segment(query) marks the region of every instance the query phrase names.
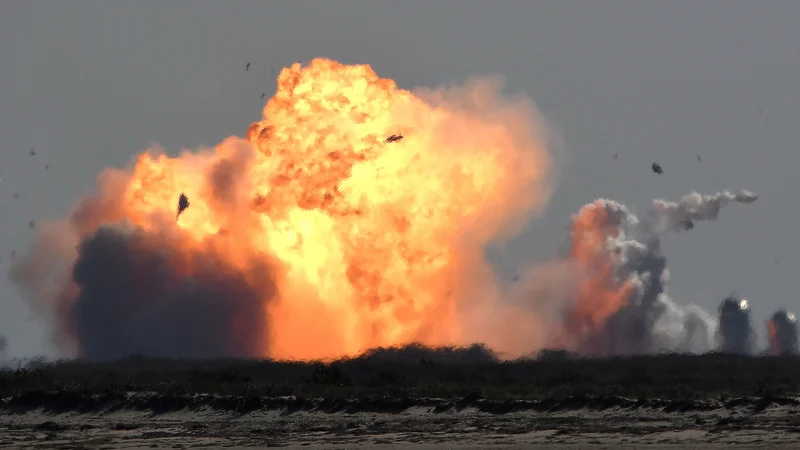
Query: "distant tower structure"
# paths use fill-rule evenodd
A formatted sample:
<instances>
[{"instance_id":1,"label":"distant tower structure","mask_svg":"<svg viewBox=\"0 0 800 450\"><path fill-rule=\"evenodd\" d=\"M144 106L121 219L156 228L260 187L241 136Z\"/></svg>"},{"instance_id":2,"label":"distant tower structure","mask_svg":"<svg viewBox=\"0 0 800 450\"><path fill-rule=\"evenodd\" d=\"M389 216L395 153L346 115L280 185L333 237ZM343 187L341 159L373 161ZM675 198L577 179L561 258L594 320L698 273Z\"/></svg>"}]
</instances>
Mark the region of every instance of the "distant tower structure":
<instances>
[{"instance_id":1,"label":"distant tower structure","mask_svg":"<svg viewBox=\"0 0 800 450\"><path fill-rule=\"evenodd\" d=\"M798 352L798 330L797 321L795 315L784 310L779 310L773 314L767 324L769 348L770 355L796 355Z\"/></svg>"},{"instance_id":2,"label":"distant tower structure","mask_svg":"<svg viewBox=\"0 0 800 450\"><path fill-rule=\"evenodd\" d=\"M719 320L718 324L717 335L719 342L719 350L724 353L743 354L749 354L752 352L753 336L752 328L750 322L750 311L748 299L739 296L734 293L727 298L723 300L719 307Z\"/></svg>"},{"instance_id":3,"label":"distant tower structure","mask_svg":"<svg viewBox=\"0 0 800 450\"><path fill-rule=\"evenodd\" d=\"M6 337L4 335L0 335L0 367L1 367L5 365L7 361L6 360L7 354L6 356L7 341Z\"/></svg>"}]
</instances>

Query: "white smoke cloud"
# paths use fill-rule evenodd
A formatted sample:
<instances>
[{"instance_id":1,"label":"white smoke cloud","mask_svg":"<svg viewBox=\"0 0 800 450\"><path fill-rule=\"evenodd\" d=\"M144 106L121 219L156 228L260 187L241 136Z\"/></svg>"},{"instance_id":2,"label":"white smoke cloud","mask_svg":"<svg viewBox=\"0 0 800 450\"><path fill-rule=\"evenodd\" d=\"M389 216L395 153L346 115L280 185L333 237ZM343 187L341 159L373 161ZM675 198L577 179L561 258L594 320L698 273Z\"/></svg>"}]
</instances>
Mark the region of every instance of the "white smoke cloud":
<instances>
[{"instance_id":1,"label":"white smoke cloud","mask_svg":"<svg viewBox=\"0 0 800 450\"><path fill-rule=\"evenodd\" d=\"M601 199L583 207L575 217L576 223L591 223L594 231L603 233L605 237L604 248L599 249L600 256L606 263L610 260L613 267L613 279L608 282L627 295L624 307L614 313L599 327L573 340L578 353L596 356L653 353L664 351L704 352L714 348L715 322L712 316L696 305L682 306L671 299L667 290L669 275L666 258L661 252L660 237L663 233L692 229L697 221L716 220L722 208L732 202L748 204L759 198L751 192L743 191L736 194L724 191L713 195L704 195L694 192L684 196L678 201L654 200L644 221L632 213L626 206L611 200ZM573 239L592 239L584 234L573 234ZM567 333L575 333L574 325ZM626 292L622 286L630 287Z\"/></svg>"}]
</instances>

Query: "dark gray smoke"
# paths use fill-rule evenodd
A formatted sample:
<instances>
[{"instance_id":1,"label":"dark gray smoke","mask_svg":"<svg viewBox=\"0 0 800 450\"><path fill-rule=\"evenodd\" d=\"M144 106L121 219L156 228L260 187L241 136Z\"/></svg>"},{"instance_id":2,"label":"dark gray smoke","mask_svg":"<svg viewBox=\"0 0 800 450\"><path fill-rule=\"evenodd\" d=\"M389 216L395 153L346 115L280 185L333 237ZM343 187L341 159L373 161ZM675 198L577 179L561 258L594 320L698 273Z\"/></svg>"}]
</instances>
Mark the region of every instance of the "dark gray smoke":
<instances>
[{"instance_id":1,"label":"dark gray smoke","mask_svg":"<svg viewBox=\"0 0 800 450\"><path fill-rule=\"evenodd\" d=\"M754 339L754 335L750 319L750 310L749 301L734 294L722 301L719 307L719 317L717 329L717 337L719 341L719 350L724 353L739 354L751 354L753 351Z\"/></svg>"},{"instance_id":2,"label":"dark gray smoke","mask_svg":"<svg viewBox=\"0 0 800 450\"><path fill-rule=\"evenodd\" d=\"M726 191L704 196L693 191L676 202L655 199L645 221L641 220L622 204L611 200L601 199L583 207L574 219L582 231L573 235L573 240L594 240L599 230L603 238L596 246L601 269L588 267L588 277L606 276L602 269L610 260L613 270L610 279L601 283L613 292L626 295L620 308L602 323L594 324L586 320L587 312L602 309L609 298L581 298L578 304L570 310L565 321L567 333L580 336L571 349L582 354L596 356L643 354L664 351L703 352L713 348L713 320L710 315L696 306L681 306L671 300L667 292L669 273L666 259L660 249L660 234L670 231L674 232L693 229L695 221L716 220L722 207L732 202L751 203L758 198L755 194L745 191L735 194ZM584 242L583 249L592 245Z\"/></svg>"},{"instance_id":3,"label":"dark gray smoke","mask_svg":"<svg viewBox=\"0 0 800 450\"><path fill-rule=\"evenodd\" d=\"M268 271L266 266L250 274L239 273L220 261L211 247L204 252L184 251L172 241L136 230L128 232L104 227L81 244L72 279L78 288L78 295L68 300L73 305L65 319L68 327L74 330L80 355L93 360L113 359L135 354L169 357L257 356L262 355L267 322L263 304L274 294L271 278L261 279ZM257 285L251 280L260 280Z\"/></svg>"},{"instance_id":4,"label":"dark gray smoke","mask_svg":"<svg viewBox=\"0 0 800 450\"><path fill-rule=\"evenodd\" d=\"M70 281L54 302L60 307L57 316L59 337L69 339L74 343L78 356L91 360L112 360L135 354L151 356L199 358L227 356L234 357L263 356L266 341L267 317L264 305L275 294L269 266L255 262L249 272L241 272L219 262L215 248L218 243L210 241L202 251L181 247L181 239L117 226L103 226L80 244ZM17 280L24 281L23 272L19 270Z\"/></svg>"},{"instance_id":5,"label":"dark gray smoke","mask_svg":"<svg viewBox=\"0 0 800 450\"><path fill-rule=\"evenodd\" d=\"M797 321L795 315L784 310L781 310L774 313L767 324L768 333L769 353L773 355L796 355L798 352L798 330Z\"/></svg>"},{"instance_id":6,"label":"dark gray smoke","mask_svg":"<svg viewBox=\"0 0 800 450\"><path fill-rule=\"evenodd\" d=\"M124 174L112 171L101 177L99 196L84 199L71 215L69 223L48 234L45 230L38 236L32 251L19 260L12 269L11 277L28 301L50 317L55 325L54 341L63 350L89 360L110 360L137 354L149 356L184 358L233 357L261 357L267 353L268 331L267 305L276 295L273 267L265 256L236 265L222 263L222 254L228 239L241 239L237 215L241 198L237 194L238 172L245 167L250 147L242 144L240 151L210 167L207 174L209 192L200 194L226 207L218 209L230 215L219 219L229 223L229 231L208 237L200 245L174 225L172 204L164 211L165 219L150 232L130 225L118 207L118 199L126 182Z\"/></svg>"}]
</instances>

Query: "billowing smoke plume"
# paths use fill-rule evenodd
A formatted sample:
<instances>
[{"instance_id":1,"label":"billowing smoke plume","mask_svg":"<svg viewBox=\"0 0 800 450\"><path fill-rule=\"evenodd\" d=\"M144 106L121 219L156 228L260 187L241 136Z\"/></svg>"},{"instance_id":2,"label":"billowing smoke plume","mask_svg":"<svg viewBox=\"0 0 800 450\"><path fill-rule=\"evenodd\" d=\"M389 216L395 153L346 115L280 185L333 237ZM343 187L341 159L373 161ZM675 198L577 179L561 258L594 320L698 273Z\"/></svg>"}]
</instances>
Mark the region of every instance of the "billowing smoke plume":
<instances>
[{"instance_id":1,"label":"billowing smoke plume","mask_svg":"<svg viewBox=\"0 0 800 450\"><path fill-rule=\"evenodd\" d=\"M407 91L379 76L368 65L346 65L319 58L307 65L296 64L280 72L276 93L265 105L262 119L250 125L244 138L229 138L212 149L170 157L152 149L140 155L129 171L106 170L100 177L97 196L82 201L66 222L40 231L33 252L16 265L11 276L25 297L55 323L55 340L67 354L92 359L111 359L134 353L175 357L246 356L294 359L331 358L358 354L371 348L420 343L427 345L466 344L475 336L454 319L464 279L488 266L481 255L486 242L514 230L545 205L551 193L554 163L548 126L525 96L505 97L499 79L471 79L462 86Z\"/></svg>"},{"instance_id":2,"label":"billowing smoke plume","mask_svg":"<svg viewBox=\"0 0 800 450\"><path fill-rule=\"evenodd\" d=\"M798 352L798 329L796 315L785 310L781 310L774 313L767 324L769 353L773 355L796 355Z\"/></svg>"},{"instance_id":3,"label":"billowing smoke plume","mask_svg":"<svg viewBox=\"0 0 800 450\"><path fill-rule=\"evenodd\" d=\"M624 206L614 201L602 199L583 207L574 219L571 247L571 255L578 265L583 279L572 306L568 310L562 329L556 335L555 346L564 346L581 354L600 356L651 353L661 351L677 351L700 352L710 350L713 345L713 318L696 306L681 307L669 298L666 285L669 277L665 258L661 252L659 236L663 233L692 229L697 221L716 219L722 207L731 202L751 203L758 197L746 190L736 194L725 192L704 196L694 192L675 202L655 200L646 218L640 219Z\"/></svg>"},{"instance_id":4,"label":"billowing smoke plume","mask_svg":"<svg viewBox=\"0 0 800 450\"><path fill-rule=\"evenodd\" d=\"M267 259L247 259L237 266L229 264L222 256L236 234L236 229L210 236L198 246L166 219L174 216L166 214L158 232L149 231L120 216L119 190L126 178L122 173L110 172L101 178L101 194L85 199L72 214L69 222L56 224L39 236L32 252L24 257L12 270L12 277L19 285L28 299L47 303L37 305L55 311L56 344L90 360L109 360L136 354L169 357L259 356L268 336L266 305L275 294L273 270ZM208 178L209 195L214 201L227 204L220 210L234 213L237 209L230 195L236 188L236 170L241 164L246 146L231 144L239 150L209 167L203 176Z\"/></svg>"},{"instance_id":5,"label":"billowing smoke plume","mask_svg":"<svg viewBox=\"0 0 800 450\"><path fill-rule=\"evenodd\" d=\"M722 301L719 307L719 318L717 328L718 349L723 353L742 354L750 354L753 352L754 336L750 318L750 306L748 300L733 294Z\"/></svg>"}]
</instances>

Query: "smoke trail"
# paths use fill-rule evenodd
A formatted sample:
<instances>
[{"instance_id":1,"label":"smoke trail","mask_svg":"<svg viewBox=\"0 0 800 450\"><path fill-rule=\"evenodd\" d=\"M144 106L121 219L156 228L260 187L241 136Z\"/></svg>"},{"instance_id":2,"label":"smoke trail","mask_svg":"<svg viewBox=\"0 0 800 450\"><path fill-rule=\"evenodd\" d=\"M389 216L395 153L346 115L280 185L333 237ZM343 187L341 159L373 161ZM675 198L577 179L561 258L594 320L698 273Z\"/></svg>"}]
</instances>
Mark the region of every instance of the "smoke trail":
<instances>
[{"instance_id":1,"label":"smoke trail","mask_svg":"<svg viewBox=\"0 0 800 450\"><path fill-rule=\"evenodd\" d=\"M712 195L703 196L693 191L676 202L655 199L645 221L641 220L622 204L609 200L601 199L583 207L575 217L572 239L572 256L581 271L582 281L574 302L566 313L563 325L554 338L555 344L583 354L597 356L651 353L662 351L681 351L700 352L710 350L714 344L714 322L711 316L696 306L681 307L670 299L667 290L669 274L660 246L660 233L692 229L697 221L716 219L722 207L732 202L751 203L758 197L746 190L735 194L725 191Z\"/></svg>"}]
</instances>

